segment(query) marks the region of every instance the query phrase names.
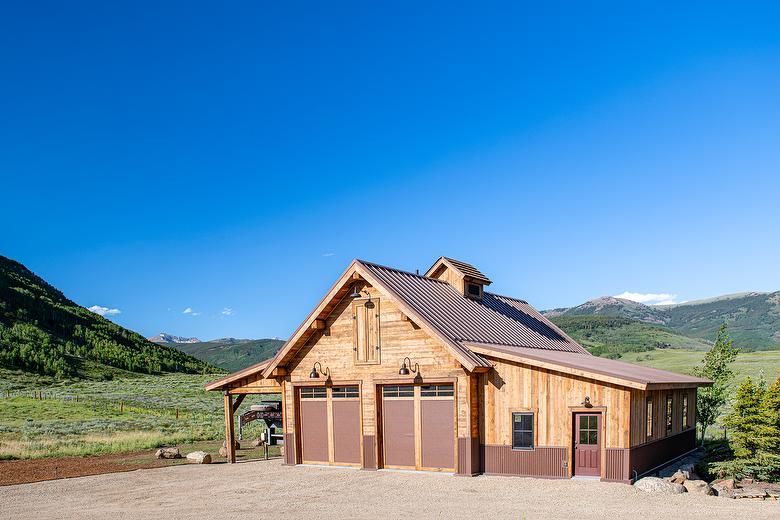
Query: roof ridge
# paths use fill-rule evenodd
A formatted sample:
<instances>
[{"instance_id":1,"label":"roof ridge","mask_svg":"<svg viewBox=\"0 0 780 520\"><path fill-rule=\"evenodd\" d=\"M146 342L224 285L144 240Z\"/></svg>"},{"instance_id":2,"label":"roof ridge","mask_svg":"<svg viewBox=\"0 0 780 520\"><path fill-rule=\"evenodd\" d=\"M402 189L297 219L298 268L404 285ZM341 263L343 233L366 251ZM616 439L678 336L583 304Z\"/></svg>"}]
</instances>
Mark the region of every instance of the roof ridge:
<instances>
[{"instance_id":1,"label":"roof ridge","mask_svg":"<svg viewBox=\"0 0 780 520\"><path fill-rule=\"evenodd\" d=\"M484 294L488 294L495 297L504 298L522 303L528 305L530 305L528 301L526 300L510 296L504 295L487 291L483 291Z\"/></svg>"},{"instance_id":2,"label":"roof ridge","mask_svg":"<svg viewBox=\"0 0 780 520\"><path fill-rule=\"evenodd\" d=\"M426 280L440 283L450 285L446 281L435 278L425 276L417 273L413 273L405 270L392 267L374 262L363 260L358 258L354 260L363 264L370 265L384 269L401 273Z\"/></svg>"}]
</instances>

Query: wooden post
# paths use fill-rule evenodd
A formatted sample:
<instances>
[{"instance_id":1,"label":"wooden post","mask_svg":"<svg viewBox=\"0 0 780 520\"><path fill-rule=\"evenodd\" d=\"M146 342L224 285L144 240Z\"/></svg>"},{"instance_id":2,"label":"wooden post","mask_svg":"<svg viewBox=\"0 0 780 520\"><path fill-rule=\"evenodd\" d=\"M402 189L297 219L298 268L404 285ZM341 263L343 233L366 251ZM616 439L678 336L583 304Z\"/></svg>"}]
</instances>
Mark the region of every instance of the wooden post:
<instances>
[{"instance_id":1,"label":"wooden post","mask_svg":"<svg viewBox=\"0 0 780 520\"><path fill-rule=\"evenodd\" d=\"M233 404L232 397L229 393L225 392L224 397L225 430L227 457L227 463L235 463L236 459L235 452L234 423L233 418Z\"/></svg>"}]
</instances>

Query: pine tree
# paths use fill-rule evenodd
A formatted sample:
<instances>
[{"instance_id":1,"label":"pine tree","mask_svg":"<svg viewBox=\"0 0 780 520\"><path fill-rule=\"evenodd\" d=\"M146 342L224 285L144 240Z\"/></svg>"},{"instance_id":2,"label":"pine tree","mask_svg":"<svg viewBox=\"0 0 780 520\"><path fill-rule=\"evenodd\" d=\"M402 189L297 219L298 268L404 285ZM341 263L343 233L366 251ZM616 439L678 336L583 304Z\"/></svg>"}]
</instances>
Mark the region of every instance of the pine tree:
<instances>
[{"instance_id":1,"label":"pine tree","mask_svg":"<svg viewBox=\"0 0 780 520\"><path fill-rule=\"evenodd\" d=\"M762 408L765 389L765 384L761 381L756 385L751 378L747 377L739 386L736 395L736 400L732 409L725 421L725 425L732 430L732 437L734 449L734 453L737 458L750 459L754 458L761 447L761 441L765 428L765 422L762 416L763 408Z\"/></svg>"},{"instance_id":2,"label":"pine tree","mask_svg":"<svg viewBox=\"0 0 780 520\"><path fill-rule=\"evenodd\" d=\"M712 348L705 354L701 365L697 366L694 371L697 376L713 380L712 387L699 388L697 394L697 419L701 426L701 442L703 446L706 431L709 426L713 425L719 416L727 398L728 385L734 376L731 366L739 351L732 346L732 341L726 332L725 322L718 331L716 341Z\"/></svg>"}]
</instances>

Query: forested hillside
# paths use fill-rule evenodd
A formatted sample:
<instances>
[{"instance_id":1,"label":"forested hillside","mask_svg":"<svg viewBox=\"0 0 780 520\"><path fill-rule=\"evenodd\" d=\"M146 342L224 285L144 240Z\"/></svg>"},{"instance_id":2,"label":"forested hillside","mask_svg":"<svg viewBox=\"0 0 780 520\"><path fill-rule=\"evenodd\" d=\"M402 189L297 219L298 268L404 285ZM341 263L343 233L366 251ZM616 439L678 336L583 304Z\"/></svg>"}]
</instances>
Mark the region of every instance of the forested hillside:
<instances>
[{"instance_id":1,"label":"forested hillside","mask_svg":"<svg viewBox=\"0 0 780 520\"><path fill-rule=\"evenodd\" d=\"M272 357L285 342L277 339L261 339L255 340L245 339L225 338L205 342L191 343L178 343L174 345L178 349L212 365L231 371L236 371L266 360Z\"/></svg>"},{"instance_id":2,"label":"forested hillside","mask_svg":"<svg viewBox=\"0 0 780 520\"><path fill-rule=\"evenodd\" d=\"M167 372L202 373L215 371L213 367L174 348L149 342L143 337L83 308L67 298L58 290L16 261L0 256L0 365L58 377L104 377L111 374L111 370L100 369L109 367L134 372L153 374Z\"/></svg>"},{"instance_id":3,"label":"forested hillside","mask_svg":"<svg viewBox=\"0 0 780 520\"><path fill-rule=\"evenodd\" d=\"M706 350L710 348L710 344L700 339L683 336L663 327L642 322L631 318L610 316L590 315L592 316L558 316L550 318L568 334L595 355L617 359L624 353L668 348L675 349Z\"/></svg>"}]
</instances>

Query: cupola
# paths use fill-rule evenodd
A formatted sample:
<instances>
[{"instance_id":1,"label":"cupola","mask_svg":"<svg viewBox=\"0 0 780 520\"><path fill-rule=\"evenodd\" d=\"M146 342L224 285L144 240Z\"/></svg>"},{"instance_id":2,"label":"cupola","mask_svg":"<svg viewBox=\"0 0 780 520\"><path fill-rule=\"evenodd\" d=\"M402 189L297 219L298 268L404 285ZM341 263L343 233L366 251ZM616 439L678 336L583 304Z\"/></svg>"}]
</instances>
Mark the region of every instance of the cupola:
<instances>
[{"instance_id":1,"label":"cupola","mask_svg":"<svg viewBox=\"0 0 780 520\"><path fill-rule=\"evenodd\" d=\"M426 277L438 279L447 282L465 296L474 299L481 300L484 292L484 286L493 283L475 267L467 263L441 256L425 274Z\"/></svg>"}]
</instances>

